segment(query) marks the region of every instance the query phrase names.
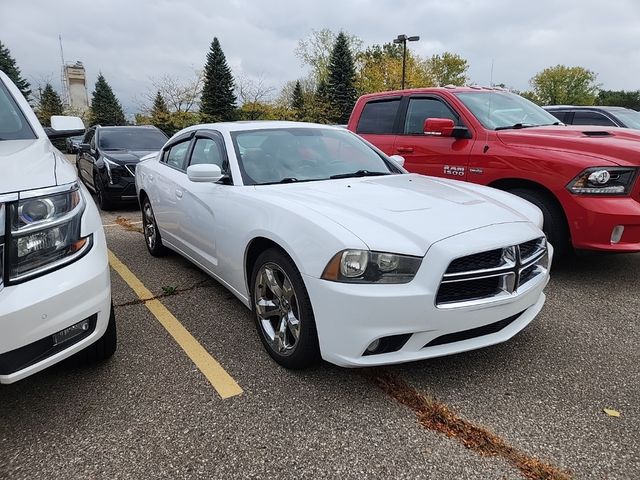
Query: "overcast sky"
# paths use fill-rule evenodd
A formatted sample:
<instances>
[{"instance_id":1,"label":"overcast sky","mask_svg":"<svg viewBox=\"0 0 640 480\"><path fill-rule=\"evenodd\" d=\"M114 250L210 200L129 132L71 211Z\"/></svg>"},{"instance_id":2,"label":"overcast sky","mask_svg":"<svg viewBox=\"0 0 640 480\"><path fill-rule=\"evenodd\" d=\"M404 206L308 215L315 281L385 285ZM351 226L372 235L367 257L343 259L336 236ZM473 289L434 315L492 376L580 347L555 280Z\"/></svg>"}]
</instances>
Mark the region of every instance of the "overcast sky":
<instances>
[{"instance_id":1,"label":"overcast sky","mask_svg":"<svg viewBox=\"0 0 640 480\"><path fill-rule=\"evenodd\" d=\"M607 89L640 89L640 0L548 0L522 1L498 0L337 0L305 1L283 0L240 0L220 1L172 0L98 0L84 1L62 0L0 0L0 39L11 51L25 77L34 84L49 76L60 89L60 55L58 34L62 35L66 62L82 60L87 71L90 93L99 70L103 73L130 116L137 111L140 98L150 85L149 78L167 74L190 76L194 68L202 68L212 38L217 35L234 73L254 77L262 75L267 83L279 89L287 81L306 76L308 71L293 53L297 43L314 29L344 30L361 38L365 45L389 41L400 33L421 36L421 41L409 44L411 49L424 56L445 51L458 53L469 61L472 82L489 85L492 58L494 62L493 81L519 89L526 89L531 76L545 67L560 64L584 66L598 73L598 81Z\"/></svg>"}]
</instances>

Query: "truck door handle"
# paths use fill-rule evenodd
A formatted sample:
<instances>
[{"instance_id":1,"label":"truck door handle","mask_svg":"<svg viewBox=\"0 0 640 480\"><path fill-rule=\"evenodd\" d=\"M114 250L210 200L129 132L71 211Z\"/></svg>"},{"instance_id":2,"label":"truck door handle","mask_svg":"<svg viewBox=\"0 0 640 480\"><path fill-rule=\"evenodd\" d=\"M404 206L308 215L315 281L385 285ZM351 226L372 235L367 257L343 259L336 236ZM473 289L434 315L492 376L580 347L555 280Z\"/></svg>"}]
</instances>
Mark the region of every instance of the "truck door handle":
<instances>
[{"instance_id":1,"label":"truck door handle","mask_svg":"<svg viewBox=\"0 0 640 480\"><path fill-rule=\"evenodd\" d=\"M414 152L414 148L412 147L397 147L397 149L396 149L398 153L412 153Z\"/></svg>"},{"instance_id":2,"label":"truck door handle","mask_svg":"<svg viewBox=\"0 0 640 480\"><path fill-rule=\"evenodd\" d=\"M181 190L176 189L175 193L176 197L180 199L181 198L183 197L183 191Z\"/></svg>"}]
</instances>

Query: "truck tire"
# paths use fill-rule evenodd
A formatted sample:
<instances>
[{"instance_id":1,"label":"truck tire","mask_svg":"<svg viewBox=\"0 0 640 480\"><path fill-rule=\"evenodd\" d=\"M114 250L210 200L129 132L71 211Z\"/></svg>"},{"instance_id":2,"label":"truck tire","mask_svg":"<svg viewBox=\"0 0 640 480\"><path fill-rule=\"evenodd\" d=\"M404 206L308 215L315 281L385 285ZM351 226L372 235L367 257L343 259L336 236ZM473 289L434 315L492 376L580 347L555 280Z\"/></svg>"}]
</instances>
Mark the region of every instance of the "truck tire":
<instances>
[{"instance_id":1,"label":"truck tire","mask_svg":"<svg viewBox=\"0 0 640 480\"><path fill-rule=\"evenodd\" d=\"M566 218L562 209L555 200L545 193L533 189L521 188L508 189L509 192L526 200L535 205L542 211L544 219L543 230L546 235L549 242L554 248L556 256L561 257L567 254L571 251L570 236Z\"/></svg>"}]
</instances>

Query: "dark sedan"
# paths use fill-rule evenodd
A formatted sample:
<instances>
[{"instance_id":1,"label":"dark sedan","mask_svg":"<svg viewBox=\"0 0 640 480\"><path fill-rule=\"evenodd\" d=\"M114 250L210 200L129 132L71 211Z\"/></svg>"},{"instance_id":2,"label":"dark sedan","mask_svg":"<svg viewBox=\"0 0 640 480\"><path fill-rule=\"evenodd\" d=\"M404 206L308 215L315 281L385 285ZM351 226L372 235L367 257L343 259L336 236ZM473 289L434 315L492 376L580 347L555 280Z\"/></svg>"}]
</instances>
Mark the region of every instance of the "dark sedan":
<instances>
[{"instance_id":1,"label":"dark sedan","mask_svg":"<svg viewBox=\"0 0 640 480\"><path fill-rule=\"evenodd\" d=\"M77 161L77 166L80 177L87 186L96 193L97 201L100 208L104 210L112 209L119 204L126 202L133 202L137 201L134 179L136 165L143 156L160 150L167 140L167 136L154 126L103 127L99 126L89 128L86 133L80 146Z\"/></svg>"}]
</instances>

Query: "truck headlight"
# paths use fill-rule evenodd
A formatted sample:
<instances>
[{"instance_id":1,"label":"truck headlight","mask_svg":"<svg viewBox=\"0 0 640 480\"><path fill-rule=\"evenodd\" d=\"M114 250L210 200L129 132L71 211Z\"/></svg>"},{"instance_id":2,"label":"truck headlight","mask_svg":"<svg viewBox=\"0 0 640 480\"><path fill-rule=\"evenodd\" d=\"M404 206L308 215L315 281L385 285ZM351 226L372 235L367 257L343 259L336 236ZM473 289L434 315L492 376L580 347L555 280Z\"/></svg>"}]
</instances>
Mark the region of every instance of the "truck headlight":
<instances>
[{"instance_id":1,"label":"truck headlight","mask_svg":"<svg viewBox=\"0 0 640 480\"><path fill-rule=\"evenodd\" d=\"M17 282L29 279L71 262L83 255L91 246L91 236L81 237L81 220L85 207L85 201L77 183L57 189L43 189L43 195L31 191L26 199L23 195L17 202L10 204L8 213L10 229L8 235L6 258L9 282Z\"/></svg>"},{"instance_id":2,"label":"truck headlight","mask_svg":"<svg viewBox=\"0 0 640 480\"><path fill-rule=\"evenodd\" d=\"M410 282L415 276L423 258L382 252L373 252L366 250L359 250L351 249L338 252L328 263L322 275L322 279L340 282L353 283L393 283L398 284Z\"/></svg>"},{"instance_id":3,"label":"truck headlight","mask_svg":"<svg viewBox=\"0 0 640 480\"><path fill-rule=\"evenodd\" d=\"M582 172L567 185L567 188L571 193L583 195L612 195L617 196L624 195L628 195L633 185L637 172L637 168L615 167L594 167L586 169Z\"/></svg>"}]
</instances>

